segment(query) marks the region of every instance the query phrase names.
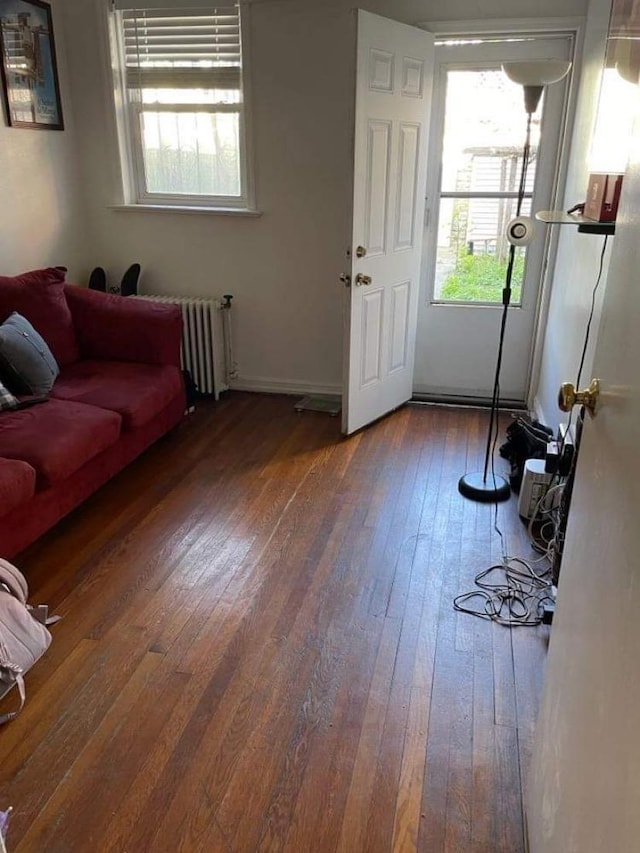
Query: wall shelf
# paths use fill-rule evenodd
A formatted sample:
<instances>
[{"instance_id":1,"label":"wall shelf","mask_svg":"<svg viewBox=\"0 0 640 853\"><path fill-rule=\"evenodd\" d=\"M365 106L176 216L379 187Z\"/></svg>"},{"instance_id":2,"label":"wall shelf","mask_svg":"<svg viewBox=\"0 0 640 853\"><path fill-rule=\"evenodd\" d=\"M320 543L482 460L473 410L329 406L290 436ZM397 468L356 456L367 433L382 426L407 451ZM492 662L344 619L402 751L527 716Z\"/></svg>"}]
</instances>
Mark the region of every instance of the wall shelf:
<instances>
[{"instance_id":1,"label":"wall shelf","mask_svg":"<svg viewBox=\"0 0 640 853\"><path fill-rule=\"evenodd\" d=\"M609 235L615 234L615 222L596 222L585 217L579 214L569 214L562 211L555 210L549 211L538 211L535 215L536 219L547 224L564 225L570 224L577 226L579 232L583 233Z\"/></svg>"}]
</instances>

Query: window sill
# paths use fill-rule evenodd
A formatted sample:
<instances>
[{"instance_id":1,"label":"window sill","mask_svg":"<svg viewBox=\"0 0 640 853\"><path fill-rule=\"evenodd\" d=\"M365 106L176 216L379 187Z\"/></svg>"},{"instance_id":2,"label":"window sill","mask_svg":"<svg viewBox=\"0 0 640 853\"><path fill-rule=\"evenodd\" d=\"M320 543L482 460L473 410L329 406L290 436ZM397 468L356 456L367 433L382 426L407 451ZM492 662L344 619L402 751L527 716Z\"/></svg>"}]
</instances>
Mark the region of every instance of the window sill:
<instances>
[{"instance_id":1,"label":"window sill","mask_svg":"<svg viewBox=\"0 0 640 853\"><path fill-rule=\"evenodd\" d=\"M262 211L248 208L233 208L179 205L168 205L146 204L126 204L110 205L109 209L116 211L127 212L175 213L184 214L218 215L229 216L252 217L258 217L262 216Z\"/></svg>"}]
</instances>

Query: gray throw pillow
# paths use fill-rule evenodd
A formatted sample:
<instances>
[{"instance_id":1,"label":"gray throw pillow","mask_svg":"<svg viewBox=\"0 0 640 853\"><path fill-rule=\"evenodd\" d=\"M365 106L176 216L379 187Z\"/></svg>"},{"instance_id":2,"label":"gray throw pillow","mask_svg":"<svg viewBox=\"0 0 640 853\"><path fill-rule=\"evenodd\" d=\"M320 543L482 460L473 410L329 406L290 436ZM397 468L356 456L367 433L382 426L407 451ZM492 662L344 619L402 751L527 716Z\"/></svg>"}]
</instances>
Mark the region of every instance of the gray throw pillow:
<instances>
[{"instance_id":1,"label":"gray throw pillow","mask_svg":"<svg viewBox=\"0 0 640 853\"><path fill-rule=\"evenodd\" d=\"M0 376L13 392L37 395L48 394L59 373L59 367L51 351L45 341L27 320L15 311L0 327Z\"/></svg>"}]
</instances>

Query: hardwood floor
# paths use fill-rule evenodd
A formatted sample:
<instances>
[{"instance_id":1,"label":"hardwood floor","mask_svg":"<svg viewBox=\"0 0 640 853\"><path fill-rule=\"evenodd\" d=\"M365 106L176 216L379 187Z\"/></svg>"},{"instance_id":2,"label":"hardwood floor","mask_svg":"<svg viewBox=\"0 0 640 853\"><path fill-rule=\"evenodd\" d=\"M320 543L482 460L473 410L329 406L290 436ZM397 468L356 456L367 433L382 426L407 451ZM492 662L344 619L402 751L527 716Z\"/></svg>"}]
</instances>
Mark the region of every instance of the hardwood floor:
<instances>
[{"instance_id":1,"label":"hardwood floor","mask_svg":"<svg viewBox=\"0 0 640 853\"><path fill-rule=\"evenodd\" d=\"M50 603L61 616L50 651L27 677L28 703L19 719L0 730L0 807L14 806L9 842L11 853L66 853L172 851L318 851L478 851L516 853L523 850L522 779L528 764L547 641L547 628L510 630L452 611L453 596L472 587L474 575L500 556L490 508L463 500L456 491L457 477L481 463L486 412L408 406L348 440L340 438L338 420L321 414L294 414L290 398L235 393L217 406L203 405L192 419L142 457L16 561L29 577L33 601ZM514 505L501 506L499 519L513 553L529 553Z\"/></svg>"}]
</instances>

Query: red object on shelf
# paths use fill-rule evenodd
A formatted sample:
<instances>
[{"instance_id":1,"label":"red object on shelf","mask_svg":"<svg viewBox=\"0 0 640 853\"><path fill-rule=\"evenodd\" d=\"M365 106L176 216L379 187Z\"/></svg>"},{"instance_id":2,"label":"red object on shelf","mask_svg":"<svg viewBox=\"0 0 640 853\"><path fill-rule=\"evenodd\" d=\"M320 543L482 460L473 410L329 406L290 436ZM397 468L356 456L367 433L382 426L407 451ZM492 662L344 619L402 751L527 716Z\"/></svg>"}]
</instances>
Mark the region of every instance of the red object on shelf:
<instances>
[{"instance_id":1,"label":"red object on shelf","mask_svg":"<svg viewBox=\"0 0 640 853\"><path fill-rule=\"evenodd\" d=\"M589 177L586 200L584 210L584 217L597 222L614 222L616 218L623 180L623 174L591 173Z\"/></svg>"}]
</instances>

